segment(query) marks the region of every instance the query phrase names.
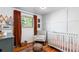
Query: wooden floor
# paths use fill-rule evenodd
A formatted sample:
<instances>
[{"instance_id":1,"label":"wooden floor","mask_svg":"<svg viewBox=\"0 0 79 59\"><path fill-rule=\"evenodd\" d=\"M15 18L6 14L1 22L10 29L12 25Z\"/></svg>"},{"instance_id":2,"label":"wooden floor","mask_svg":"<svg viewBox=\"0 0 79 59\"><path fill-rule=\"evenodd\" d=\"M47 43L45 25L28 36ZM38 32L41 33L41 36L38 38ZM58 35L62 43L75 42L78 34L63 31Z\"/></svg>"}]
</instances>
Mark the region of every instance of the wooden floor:
<instances>
[{"instance_id":1,"label":"wooden floor","mask_svg":"<svg viewBox=\"0 0 79 59\"><path fill-rule=\"evenodd\" d=\"M61 51L53 47L51 47L47 45L46 45L44 46L43 47L44 51L49 52L59 52Z\"/></svg>"},{"instance_id":2,"label":"wooden floor","mask_svg":"<svg viewBox=\"0 0 79 59\"><path fill-rule=\"evenodd\" d=\"M21 46L22 47L17 47L16 49L16 47L12 50L15 52L20 52L22 50L32 46L32 43L26 44L22 43Z\"/></svg>"},{"instance_id":3,"label":"wooden floor","mask_svg":"<svg viewBox=\"0 0 79 59\"><path fill-rule=\"evenodd\" d=\"M22 46L20 47L14 48L13 51L16 52L20 52L20 51L29 47L32 47L34 45L31 43L27 44L22 44ZM47 45L43 46L43 50L46 52L60 52L60 51L54 48L49 46L46 44Z\"/></svg>"}]
</instances>

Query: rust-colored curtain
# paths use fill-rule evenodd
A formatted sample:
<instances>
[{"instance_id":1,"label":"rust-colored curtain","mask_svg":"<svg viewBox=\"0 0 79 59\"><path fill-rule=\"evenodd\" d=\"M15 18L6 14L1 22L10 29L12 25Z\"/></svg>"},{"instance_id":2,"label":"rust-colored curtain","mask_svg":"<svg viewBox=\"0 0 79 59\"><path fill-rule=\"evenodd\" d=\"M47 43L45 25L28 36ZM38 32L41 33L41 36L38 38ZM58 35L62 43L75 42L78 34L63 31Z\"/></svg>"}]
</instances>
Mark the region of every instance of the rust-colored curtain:
<instances>
[{"instance_id":1,"label":"rust-colored curtain","mask_svg":"<svg viewBox=\"0 0 79 59\"><path fill-rule=\"evenodd\" d=\"M21 12L16 10L14 10L14 44L16 47L20 47L21 45Z\"/></svg>"},{"instance_id":2,"label":"rust-colored curtain","mask_svg":"<svg viewBox=\"0 0 79 59\"><path fill-rule=\"evenodd\" d=\"M34 35L37 35L37 17L38 16L34 15Z\"/></svg>"}]
</instances>

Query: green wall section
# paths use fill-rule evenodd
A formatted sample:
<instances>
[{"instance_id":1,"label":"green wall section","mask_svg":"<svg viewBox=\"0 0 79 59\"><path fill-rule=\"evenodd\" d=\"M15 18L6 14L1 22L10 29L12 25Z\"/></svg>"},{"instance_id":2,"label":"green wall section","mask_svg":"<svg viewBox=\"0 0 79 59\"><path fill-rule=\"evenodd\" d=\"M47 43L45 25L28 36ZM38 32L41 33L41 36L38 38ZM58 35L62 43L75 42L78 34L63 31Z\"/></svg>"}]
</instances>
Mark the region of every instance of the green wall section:
<instances>
[{"instance_id":1,"label":"green wall section","mask_svg":"<svg viewBox=\"0 0 79 59\"><path fill-rule=\"evenodd\" d=\"M42 20L42 29L45 30L46 30L46 19L45 15L43 15Z\"/></svg>"}]
</instances>

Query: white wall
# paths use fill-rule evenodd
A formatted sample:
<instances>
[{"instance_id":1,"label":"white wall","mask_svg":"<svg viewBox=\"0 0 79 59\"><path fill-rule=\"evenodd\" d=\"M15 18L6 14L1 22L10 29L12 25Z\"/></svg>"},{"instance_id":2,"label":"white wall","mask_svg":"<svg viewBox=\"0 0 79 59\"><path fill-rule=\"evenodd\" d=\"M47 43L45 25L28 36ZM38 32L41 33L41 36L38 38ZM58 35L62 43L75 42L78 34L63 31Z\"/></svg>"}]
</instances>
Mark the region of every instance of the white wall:
<instances>
[{"instance_id":1,"label":"white wall","mask_svg":"<svg viewBox=\"0 0 79 59\"><path fill-rule=\"evenodd\" d=\"M67 13L66 15L67 10L66 7L65 9L59 10L49 14L45 16L46 20L46 30L49 31L64 32L67 32L67 28L66 30L67 26L67 19L66 21L67 17Z\"/></svg>"},{"instance_id":2,"label":"white wall","mask_svg":"<svg viewBox=\"0 0 79 59\"><path fill-rule=\"evenodd\" d=\"M79 8L75 8L71 7L73 8L66 8L58 10L53 13L53 12L49 14L46 15L42 15L44 16L43 19L43 24L44 22L43 26L44 30L50 31L63 32L76 33L78 33L79 35ZM45 25L45 23L46 23L46 24Z\"/></svg>"},{"instance_id":3,"label":"white wall","mask_svg":"<svg viewBox=\"0 0 79 59\"><path fill-rule=\"evenodd\" d=\"M0 16L1 14L5 16L7 15L8 16L13 16L13 8L5 7L0 7Z\"/></svg>"},{"instance_id":4,"label":"white wall","mask_svg":"<svg viewBox=\"0 0 79 59\"><path fill-rule=\"evenodd\" d=\"M34 26L31 28L23 28L22 26L22 37L21 42L28 41L30 40L30 42L34 34L33 30L34 32ZM24 15L32 17L34 16L32 15L21 13L21 15Z\"/></svg>"},{"instance_id":5,"label":"white wall","mask_svg":"<svg viewBox=\"0 0 79 59\"><path fill-rule=\"evenodd\" d=\"M79 35L79 7L75 7L77 8L68 8L68 32L74 33L78 33Z\"/></svg>"},{"instance_id":6,"label":"white wall","mask_svg":"<svg viewBox=\"0 0 79 59\"><path fill-rule=\"evenodd\" d=\"M33 41L33 36L34 36L34 22L33 22L33 27L32 28L22 28L22 39L21 39L21 42L27 41L28 43ZM40 30L42 29L42 16L41 15L37 15L37 18L40 18L41 26L40 28L37 29ZM26 16L30 16L33 17L32 13L31 15L26 13L21 13L21 15L26 15ZM27 12L27 11L26 11ZM34 21L34 20L33 20Z\"/></svg>"}]
</instances>

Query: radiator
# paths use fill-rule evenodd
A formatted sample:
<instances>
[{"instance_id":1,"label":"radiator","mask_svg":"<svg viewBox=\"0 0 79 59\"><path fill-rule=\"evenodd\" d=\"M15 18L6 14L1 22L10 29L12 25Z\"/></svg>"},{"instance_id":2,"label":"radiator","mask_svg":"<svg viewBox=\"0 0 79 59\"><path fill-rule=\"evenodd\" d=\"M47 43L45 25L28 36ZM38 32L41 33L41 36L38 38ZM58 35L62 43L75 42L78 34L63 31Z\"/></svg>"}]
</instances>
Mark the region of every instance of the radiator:
<instances>
[{"instance_id":1,"label":"radiator","mask_svg":"<svg viewBox=\"0 0 79 59\"><path fill-rule=\"evenodd\" d=\"M56 48L64 52L78 52L79 50L79 34L70 33L66 33L54 32L49 32L47 33L48 35L48 45Z\"/></svg>"}]
</instances>

